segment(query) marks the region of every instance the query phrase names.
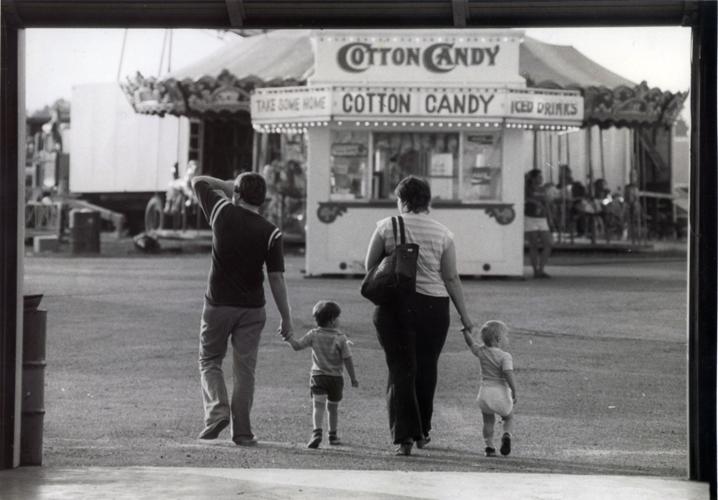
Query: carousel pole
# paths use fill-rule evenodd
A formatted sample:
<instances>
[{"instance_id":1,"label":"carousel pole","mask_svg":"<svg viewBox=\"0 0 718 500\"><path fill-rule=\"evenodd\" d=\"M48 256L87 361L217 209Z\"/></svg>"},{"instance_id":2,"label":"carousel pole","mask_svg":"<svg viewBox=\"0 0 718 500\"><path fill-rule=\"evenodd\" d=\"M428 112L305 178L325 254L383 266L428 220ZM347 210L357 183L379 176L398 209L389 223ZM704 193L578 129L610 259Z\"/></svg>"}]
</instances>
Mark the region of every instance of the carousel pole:
<instances>
[{"instance_id":1,"label":"carousel pole","mask_svg":"<svg viewBox=\"0 0 718 500\"><path fill-rule=\"evenodd\" d=\"M569 194L572 187L568 186L568 191L564 188L562 208L563 212L563 225L566 229L566 222L568 213L567 208L567 197ZM566 162L567 168L570 168L571 163L570 160L570 137L568 131L565 136L566 140Z\"/></svg>"},{"instance_id":2,"label":"carousel pole","mask_svg":"<svg viewBox=\"0 0 718 500\"><path fill-rule=\"evenodd\" d=\"M161 52L157 75L158 79L161 75L162 71L162 67L164 63L164 60L166 49L168 37L167 30L165 30L163 37L162 47Z\"/></svg>"},{"instance_id":3,"label":"carousel pole","mask_svg":"<svg viewBox=\"0 0 718 500\"><path fill-rule=\"evenodd\" d=\"M637 229L636 240L639 245L642 244L644 226L642 201L640 196L642 177L642 161L638 138L636 133L636 129L633 129L634 156L635 160L634 166L636 174L635 184L636 198L635 202L636 212Z\"/></svg>"},{"instance_id":4,"label":"carousel pole","mask_svg":"<svg viewBox=\"0 0 718 500\"><path fill-rule=\"evenodd\" d=\"M606 179L606 175L604 159L604 154L603 133L603 129L599 126L599 147L601 175L604 180Z\"/></svg>"},{"instance_id":5,"label":"carousel pole","mask_svg":"<svg viewBox=\"0 0 718 500\"><path fill-rule=\"evenodd\" d=\"M640 207L638 201L638 175L639 161L635 129L631 128L631 135L632 157L632 162L630 174L630 182L632 185L632 190L635 194L636 198L633 202L630 208L631 223L633 231L631 237L631 243L635 245L639 242L641 229L641 224Z\"/></svg>"},{"instance_id":6,"label":"carousel pole","mask_svg":"<svg viewBox=\"0 0 718 500\"><path fill-rule=\"evenodd\" d=\"M123 62L126 45L126 42L128 33L128 29L125 29L123 35L120 57L117 70L116 81L119 82L120 80L121 71Z\"/></svg>"},{"instance_id":7,"label":"carousel pole","mask_svg":"<svg viewBox=\"0 0 718 500\"><path fill-rule=\"evenodd\" d=\"M587 168L587 178L588 182L587 191L589 196L593 196L593 176L592 145L592 127L588 126L586 130Z\"/></svg>"},{"instance_id":8,"label":"carousel pole","mask_svg":"<svg viewBox=\"0 0 718 500\"><path fill-rule=\"evenodd\" d=\"M259 152L259 137L260 133L253 129L252 138L252 172L263 173L260 171Z\"/></svg>"},{"instance_id":9,"label":"carousel pole","mask_svg":"<svg viewBox=\"0 0 718 500\"><path fill-rule=\"evenodd\" d=\"M173 33L172 29L169 29L168 32L169 33L168 48L167 69L167 73L171 72L172 59L173 37Z\"/></svg>"},{"instance_id":10,"label":"carousel pole","mask_svg":"<svg viewBox=\"0 0 718 500\"><path fill-rule=\"evenodd\" d=\"M625 216L626 210L626 191L627 169L627 160L625 152L624 152L622 164L622 175L621 180L622 184L621 189L621 193L623 200L622 220ZM623 239L623 230L628 227L623 225L627 222L623 219L621 226L622 234L621 239ZM630 133L630 129L628 129L629 139L629 143L631 137ZM628 234L626 234L626 239L628 239Z\"/></svg>"},{"instance_id":11,"label":"carousel pole","mask_svg":"<svg viewBox=\"0 0 718 500\"><path fill-rule=\"evenodd\" d=\"M639 130L639 139L638 143L639 149L639 183L640 187L639 192L639 202L641 209L641 223L644 230L642 234L643 238L641 242L643 244L647 244L648 240L648 225L647 214L648 204L646 195L641 195L646 189L646 155L645 148L641 147L642 139L642 132Z\"/></svg>"},{"instance_id":12,"label":"carousel pole","mask_svg":"<svg viewBox=\"0 0 718 500\"><path fill-rule=\"evenodd\" d=\"M560 188L561 198L561 210L559 222L557 226L558 242L561 243L562 237L562 232L564 225L564 191L565 191L563 183ZM562 147L562 137L561 133L557 133L557 145L558 149L557 156L557 163L558 167L557 176L557 183L561 183ZM564 175L564 183L565 181L565 173Z\"/></svg>"},{"instance_id":13,"label":"carousel pole","mask_svg":"<svg viewBox=\"0 0 718 500\"><path fill-rule=\"evenodd\" d=\"M548 159L546 163L548 167L548 181L553 185L553 133L549 132L548 137Z\"/></svg>"},{"instance_id":14,"label":"carousel pole","mask_svg":"<svg viewBox=\"0 0 718 500\"><path fill-rule=\"evenodd\" d=\"M593 191L593 173L592 150L592 131L590 125L587 129L587 141L588 163L588 181L587 192L590 199L593 199L594 194ZM595 244L596 240L595 221L594 214L590 214L590 233L591 243Z\"/></svg>"},{"instance_id":15,"label":"carousel pole","mask_svg":"<svg viewBox=\"0 0 718 500\"><path fill-rule=\"evenodd\" d=\"M545 163L548 170L548 181L550 184L555 186L553 176L553 141L554 133L549 131L548 138L548 159ZM553 200L552 200L545 196L546 192L544 187L544 198L546 202L548 209L548 214L550 222L549 230L552 232L552 227L550 226L554 224L553 217Z\"/></svg>"}]
</instances>

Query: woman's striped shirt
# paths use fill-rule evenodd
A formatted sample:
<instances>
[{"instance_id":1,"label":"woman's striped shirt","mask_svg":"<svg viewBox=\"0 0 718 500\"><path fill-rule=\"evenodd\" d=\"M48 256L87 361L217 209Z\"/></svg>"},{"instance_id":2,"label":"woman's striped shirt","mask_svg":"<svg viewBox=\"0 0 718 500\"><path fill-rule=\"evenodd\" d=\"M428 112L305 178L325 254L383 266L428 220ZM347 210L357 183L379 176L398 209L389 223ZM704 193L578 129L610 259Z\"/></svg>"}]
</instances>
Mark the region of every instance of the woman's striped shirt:
<instances>
[{"instance_id":1,"label":"woman's striped shirt","mask_svg":"<svg viewBox=\"0 0 718 500\"><path fill-rule=\"evenodd\" d=\"M406 238L408 243L415 243L419 245L419 255L417 266L416 291L425 295L445 298L448 294L441 275L440 265L442 255L453 240L454 236L452 232L442 224L429 217L427 213L405 213L401 215L404 220ZM392 253L396 247L392 228L391 217L377 221L377 230L384 242L384 249L387 255ZM400 239L398 225L396 237Z\"/></svg>"}]
</instances>

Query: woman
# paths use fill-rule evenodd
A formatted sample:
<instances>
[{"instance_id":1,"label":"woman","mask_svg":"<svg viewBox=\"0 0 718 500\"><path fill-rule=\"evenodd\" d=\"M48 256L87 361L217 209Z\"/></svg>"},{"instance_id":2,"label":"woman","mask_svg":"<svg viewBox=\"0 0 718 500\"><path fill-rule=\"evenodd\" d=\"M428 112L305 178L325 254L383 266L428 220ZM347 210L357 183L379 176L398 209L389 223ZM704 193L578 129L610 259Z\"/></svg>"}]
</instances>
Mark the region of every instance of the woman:
<instances>
[{"instance_id":1,"label":"woman","mask_svg":"<svg viewBox=\"0 0 718 500\"><path fill-rule=\"evenodd\" d=\"M529 255L535 278L551 278L543 269L551 255L552 237L547 218L549 214L545 191L543 185L543 173L538 169L534 169L527 172L525 180L524 231L529 247Z\"/></svg>"},{"instance_id":2,"label":"woman","mask_svg":"<svg viewBox=\"0 0 718 500\"><path fill-rule=\"evenodd\" d=\"M449 327L449 299L451 298L460 316L464 328L475 329L466 309L462 288L456 266L456 256L452 233L446 227L429 217L430 187L426 181L417 177L409 176L400 181L395 190L398 209L404 221L407 241L418 244L420 249L417 265L416 292L391 304L377 306L373 319L381 346L384 350L388 369L387 399L390 428L397 455L410 455L414 441L421 449L429 442L434 396L437 380L437 364ZM384 255L392 253L396 247L390 217L378 222L370 242L365 261L367 270L377 264Z\"/></svg>"}]
</instances>

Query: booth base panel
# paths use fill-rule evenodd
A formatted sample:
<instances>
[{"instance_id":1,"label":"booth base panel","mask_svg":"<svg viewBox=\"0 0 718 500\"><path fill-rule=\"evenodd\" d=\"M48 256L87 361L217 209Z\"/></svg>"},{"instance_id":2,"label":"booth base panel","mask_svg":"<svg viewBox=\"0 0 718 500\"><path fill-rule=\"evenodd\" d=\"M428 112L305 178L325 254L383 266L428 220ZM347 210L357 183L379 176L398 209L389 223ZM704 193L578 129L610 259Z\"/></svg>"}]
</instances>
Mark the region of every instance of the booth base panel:
<instances>
[{"instance_id":1,"label":"booth base panel","mask_svg":"<svg viewBox=\"0 0 718 500\"><path fill-rule=\"evenodd\" d=\"M460 277L472 278L493 277L498 278L503 277L520 278L524 276L523 264L519 265L504 263L490 263L482 262L478 264L459 264ZM338 262L330 268L325 266L315 267L308 265L306 270L305 277L330 277L334 276L351 277L363 277L365 273L364 265L354 265L344 262ZM487 264L490 269L484 269Z\"/></svg>"}]
</instances>

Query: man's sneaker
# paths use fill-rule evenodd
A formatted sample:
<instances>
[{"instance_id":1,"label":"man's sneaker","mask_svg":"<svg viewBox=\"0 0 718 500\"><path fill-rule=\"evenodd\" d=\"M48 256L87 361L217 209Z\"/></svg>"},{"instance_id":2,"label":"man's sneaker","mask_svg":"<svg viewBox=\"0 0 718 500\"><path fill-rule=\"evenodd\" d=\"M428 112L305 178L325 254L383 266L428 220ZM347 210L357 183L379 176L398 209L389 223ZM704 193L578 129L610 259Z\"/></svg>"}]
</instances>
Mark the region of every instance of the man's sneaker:
<instances>
[{"instance_id":1,"label":"man's sneaker","mask_svg":"<svg viewBox=\"0 0 718 500\"><path fill-rule=\"evenodd\" d=\"M485 450L485 456L488 457L494 457L496 456L496 452L495 448L491 447L486 447Z\"/></svg>"},{"instance_id":2,"label":"man's sneaker","mask_svg":"<svg viewBox=\"0 0 718 500\"><path fill-rule=\"evenodd\" d=\"M500 451L501 455L506 456L510 454L511 450L511 435L508 433L504 433L501 439L501 446Z\"/></svg>"},{"instance_id":3,"label":"man's sneaker","mask_svg":"<svg viewBox=\"0 0 718 500\"><path fill-rule=\"evenodd\" d=\"M217 438L223 429L224 430L229 424L230 420L225 418L217 421L205 427L203 431L199 434L198 439L205 440L213 440Z\"/></svg>"},{"instance_id":4,"label":"man's sneaker","mask_svg":"<svg viewBox=\"0 0 718 500\"><path fill-rule=\"evenodd\" d=\"M236 445L248 447L255 446L259 443L256 437L252 435L253 436L240 436L232 439Z\"/></svg>"},{"instance_id":5,"label":"man's sneaker","mask_svg":"<svg viewBox=\"0 0 718 500\"><path fill-rule=\"evenodd\" d=\"M337 435L336 432L330 432L329 435L329 444L332 445L340 445L342 444L340 439Z\"/></svg>"},{"instance_id":6,"label":"man's sneaker","mask_svg":"<svg viewBox=\"0 0 718 500\"><path fill-rule=\"evenodd\" d=\"M310 440L307 444L307 448L313 449L317 449L322 440L322 430L320 429L315 429L313 432L312 438Z\"/></svg>"},{"instance_id":7,"label":"man's sneaker","mask_svg":"<svg viewBox=\"0 0 718 500\"><path fill-rule=\"evenodd\" d=\"M430 436L427 434L421 439L416 441L416 444L417 448L422 449L426 447L431 440Z\"/></svg>"}]
</instances>

